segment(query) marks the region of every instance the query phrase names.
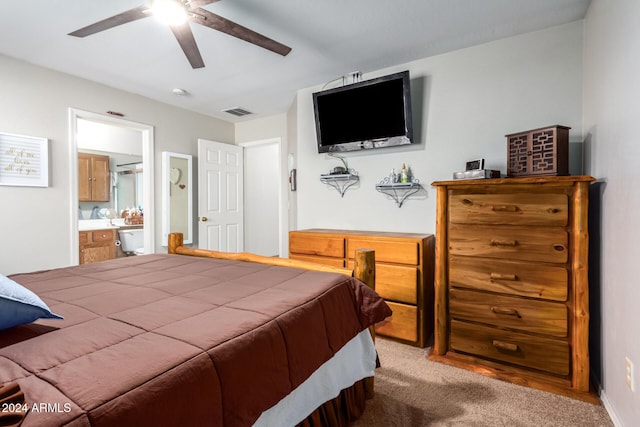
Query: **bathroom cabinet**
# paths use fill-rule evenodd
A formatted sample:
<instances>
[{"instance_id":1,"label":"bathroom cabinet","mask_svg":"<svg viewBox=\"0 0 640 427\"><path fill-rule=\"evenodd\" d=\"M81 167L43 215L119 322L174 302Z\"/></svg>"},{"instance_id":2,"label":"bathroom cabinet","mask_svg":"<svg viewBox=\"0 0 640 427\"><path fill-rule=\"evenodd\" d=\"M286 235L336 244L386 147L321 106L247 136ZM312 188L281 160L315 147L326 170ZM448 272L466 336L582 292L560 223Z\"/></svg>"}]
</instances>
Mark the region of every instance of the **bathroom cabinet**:
<instances>
[{"instance_id":1,"label":"bathroom cabinet","mask_svg":"<svg viewBox=\"0 0 640 427\"><path fill-rule=\"evenodd\" d=\"M78 153L78 182L79 186L78 195L79 202L108 202L110 199L110 179L109 156L98 155L87 153Z\"/></svg>"},{"instance_id":2,"label":"bathroom cabinet","mask_svg":"<svg viewBox=\"0 0 640 427\"><path fill-rule=\"evenodd\" d=\"M116 258L116 248L115 244L116 238L116 229L98 229L100 230L79 231L79 264L85 264L108 260Z\"/></svg>"}]
</instances>

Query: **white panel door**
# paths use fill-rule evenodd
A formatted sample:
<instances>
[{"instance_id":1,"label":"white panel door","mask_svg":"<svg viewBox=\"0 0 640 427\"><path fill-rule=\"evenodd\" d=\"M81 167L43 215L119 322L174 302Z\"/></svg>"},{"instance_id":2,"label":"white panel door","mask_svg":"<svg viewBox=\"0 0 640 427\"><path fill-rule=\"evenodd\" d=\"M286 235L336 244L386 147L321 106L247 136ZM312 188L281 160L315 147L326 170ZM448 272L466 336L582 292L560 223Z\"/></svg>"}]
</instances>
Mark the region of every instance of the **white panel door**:
<instances>
[{"instance_id":1,"label":"white panel door","mask_svg":"<svg viewBox=\"0 0 640 427\"><path fill-rule=\"evenodd\" d=\"M198 143L198 242L199 248L228 252L239 252L244 250L243 182L243 147L206 140L199 138Z\"/></svg>"}]
</instances>

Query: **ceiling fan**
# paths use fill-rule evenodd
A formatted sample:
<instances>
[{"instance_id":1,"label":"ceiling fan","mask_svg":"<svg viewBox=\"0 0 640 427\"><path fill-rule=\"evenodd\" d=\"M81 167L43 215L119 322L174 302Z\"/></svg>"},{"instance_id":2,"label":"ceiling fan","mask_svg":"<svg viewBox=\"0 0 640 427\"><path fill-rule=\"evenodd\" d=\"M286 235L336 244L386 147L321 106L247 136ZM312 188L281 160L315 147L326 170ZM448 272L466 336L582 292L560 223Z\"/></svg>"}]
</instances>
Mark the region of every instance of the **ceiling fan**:
<instances>
[{"instance_id":1,"label":"ceiling fan","mask_svg":"<svg viewBox=\"0 0 640 427\"><path fill-rule=\"evenodd\" d=\"M290 52L291 48L227 19L212 13L201 7L216 2L220 0L151 0L150 7L145 5L134 8L79 29L67 35L78 37L84 37L124 24L153 15L167 23L191 65L193 69L205 67L205 65L188 22L194 22L235 37L276 53L285 56Z\"/></svg>"}]
</instances>

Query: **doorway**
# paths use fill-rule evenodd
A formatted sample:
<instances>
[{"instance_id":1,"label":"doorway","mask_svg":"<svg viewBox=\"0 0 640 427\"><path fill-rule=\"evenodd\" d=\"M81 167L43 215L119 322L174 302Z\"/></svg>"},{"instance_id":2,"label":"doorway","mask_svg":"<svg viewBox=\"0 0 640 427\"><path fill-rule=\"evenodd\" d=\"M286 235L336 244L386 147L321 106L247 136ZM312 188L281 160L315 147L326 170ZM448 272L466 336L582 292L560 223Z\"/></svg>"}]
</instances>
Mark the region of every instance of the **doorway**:
<instances>
[{"instance_id":1,"label":"doorway","mask_svg":"<svg viewBox=\"0 0 640 427\"><path fill-rule=\"evenodd\" d=\"M154 201L154 148L153 127L148 125L129 121L117 117L107 116L71 108L69 108L69 147L70 157L69 161L70 183L70 214L71 221L70 228L71 232L70 259L70 264L75 265L79 263L79 241L78 222L79 218L78 177L78 124L81 120L137 131L140 135L140 142L142 149L142 165L144 172L142 180L143 205L145 209L144 232L144 253L155 253Z\"/></svg>"},{"instance_id":2,"label":"doorway","mask_svg":"<svg viewBox=\"0 0 640 427\"><path fill-rule=\"evenodd\" d=\"M245 214L244 218L245 236L245 250L249 252L267 256L274 256L287 257L287 237L288 223L286 215L287 209L285 196L287 192L282 157L283 153L281 137L237 144L244 148L244 175L245 187L244 194Z\"/></svg>"}]
</instances>

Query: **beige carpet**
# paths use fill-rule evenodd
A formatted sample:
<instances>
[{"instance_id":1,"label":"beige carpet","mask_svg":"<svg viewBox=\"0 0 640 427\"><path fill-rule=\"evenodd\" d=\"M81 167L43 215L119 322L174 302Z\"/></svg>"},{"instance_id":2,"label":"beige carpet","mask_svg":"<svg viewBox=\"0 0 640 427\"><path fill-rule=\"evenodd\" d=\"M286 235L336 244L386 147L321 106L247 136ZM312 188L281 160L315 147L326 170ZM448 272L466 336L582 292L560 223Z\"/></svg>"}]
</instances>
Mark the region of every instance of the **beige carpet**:
<instances>
[{"instance_id":1,"label":"beige carpet","mask_svg":"<svg viewBox=\"0 0 640 427\"><path fill-rule=\"evenodd\" d=\"M365 427L382 426L386 427L397 426L407 427L430 426L505 426L514 427L537 426L561 427L566 426L594 427L613 425L603 406L599 406L541 391L528 388L493 379L471 372L427 360L427 349L421 349L401 344L378 337L376 343L382 367L376 370L375 387L375 397L367 402L365 413L353 426Z\"/></svg>"}]
</instances>

